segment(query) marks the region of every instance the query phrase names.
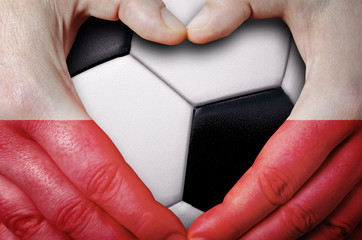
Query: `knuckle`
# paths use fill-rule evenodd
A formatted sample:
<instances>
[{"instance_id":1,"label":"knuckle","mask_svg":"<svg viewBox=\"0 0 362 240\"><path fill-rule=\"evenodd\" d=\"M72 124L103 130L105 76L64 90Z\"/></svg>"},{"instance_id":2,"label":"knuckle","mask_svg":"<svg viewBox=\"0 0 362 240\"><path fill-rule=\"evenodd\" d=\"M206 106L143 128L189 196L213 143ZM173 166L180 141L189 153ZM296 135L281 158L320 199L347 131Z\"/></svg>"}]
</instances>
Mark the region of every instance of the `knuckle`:
<instances>
[{"instance_id":1,"label":"knuckle","mask_svg":"<svg viewBox=\"0 0 362 240\"><path fill-rule=\"evenodd\" d=\"M92 200L97 201L101 199L106 201L110 200L104 198L111 198L111 196L115 195L119 189L121 185L120 181L117 181L118 177L116 177L119 173L119 168L114 166L108 166L104 165L99 167L87 176L86 177L87 186L85 190L85 193L88 198Z\"/></svg>"},{"instance_id":2,"label":"knuckle","mask_svg":"<svg viewBox=\"0 0 362 240\"><path fill-rule=\"evenodd\" d=\"M325 229L324 234L325 235L327 239L343 239L349 236L353 231L353 229L352 224L351 224L346 221L337 221L333 222L326 222L322 224L325 225Z\"/></svg>"},{"instance_id":3,"label":"knuckle","mask_svg":"<svg viewBox=\"0 0 362 240\"><path fill-rule=\"evenodd\" d=\"M276 169L272 167L265 167L260 175L258 175L259 185L266 198L267 198L272 205L279 206L285 203L294 195L295 189L294 185L290 178L279 169Z\"/></svg>"},{"instance_id":4,"label":"knuckle","mask_svg":"<svg viewBox=\"0 0 362 240\"><path fill-rule=\"evenodd\" d=\"M36 213L22 213L16 212L18 213L11 213L13 214L7 218L4 222L7 227L18 237L22 239L26 239L30 238L36 234L42 227L43 221L44 223L44 218L40 215Z\"/></svg>"},{"instance_id":5,"label":"knuckle","mask_svg":"<svg viewBox=\"0 0 362 240\"><path fill-rule=\"evenodd\" d=\"M308 232L314 228L317 224L317 220L316 216L313 211L312 211L305 207L303 207L299 205L292 205L294 206L289 206L282 209L281 213L282 221L284 222L285 226L287 226L290 231L290 235L295 238L303 234Z\"/></svg>"},{"instance_id":6,"label":"knuckle","mask_svg":"<svg viewBox=\"0 0 362 240\"><path fill-rule=\"evenodd\" d=\"M67 233L73 236L77 235L85 230L88 223L88 217L94 208L94 206L81 199L77 199L75 200L70 200L64 205L59 208L56 214L55 219L55 225L62 230Z\"/></svg>"}]
</instances>

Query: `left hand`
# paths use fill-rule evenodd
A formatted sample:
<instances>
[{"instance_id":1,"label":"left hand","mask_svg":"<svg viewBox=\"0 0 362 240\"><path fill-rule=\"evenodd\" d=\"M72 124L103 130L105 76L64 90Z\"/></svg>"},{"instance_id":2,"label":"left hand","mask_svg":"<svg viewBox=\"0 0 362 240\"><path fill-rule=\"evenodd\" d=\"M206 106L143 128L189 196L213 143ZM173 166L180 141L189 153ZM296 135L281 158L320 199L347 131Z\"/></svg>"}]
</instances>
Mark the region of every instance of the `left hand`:
<instances>
[{"instance_id":1,"label":"left hand","mask_svg":"<svg viewBox=\"0 0 362 240\"><path fill-rule=\"evenodd\" d=\"M155 200L150 191L126 162L114 144L87 114L76 92L67 69L66 57L73 43L78 28L90 16L111 20L120 19L141 36L147 39L167 44L176 44L186 38L186 28L166 9L161 0L0 0L0 239L75 239L79 240L104 239L186 239L186 231L181 222L170 210Z\"/></svg>"},{"instance_id":2,"label":"left hand","mask_svg":"<svg viewBox=\"0 0 362 240\"><path fill-rule=\"evenodd\" d=\"M362 175L362 120L362 103L361 98L362 92L361 47L362 1L317 0L313 1L296 0L292 1L282 0L208 0L202 11L187 27L189 40L198 43L205 43L228 35L248 18L259 18L280 17L288 24L302 57L306 64L306 84L297 103L288 119L266 144L253 165L230 191L222 203L199 217L189 229L188 235L190 239L294 239L306 234L309 239L333 238L340 239L352 233L362 219L362 187L361 183Z\"/></svg>"}]
</instances>

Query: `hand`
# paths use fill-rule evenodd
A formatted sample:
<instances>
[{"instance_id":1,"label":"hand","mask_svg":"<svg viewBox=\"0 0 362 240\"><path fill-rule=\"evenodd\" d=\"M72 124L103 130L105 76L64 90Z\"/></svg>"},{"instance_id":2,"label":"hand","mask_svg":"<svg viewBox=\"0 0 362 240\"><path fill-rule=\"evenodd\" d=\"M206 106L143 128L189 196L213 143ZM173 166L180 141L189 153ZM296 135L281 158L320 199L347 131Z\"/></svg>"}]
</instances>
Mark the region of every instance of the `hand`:
<instances>
[{"instance_id":1,"label":"hand","mask_svg":"<svg viewBox=\"0 0 362 240\"><path fill-rule=\"evenodd\" d=\"M0 208L0 238L47 239L186 239L186 231L175 215L165 207L155 201L151 193L127 164L113 144L94 122L90 120L77 95L68 72L65 59L72 45L78 28L87 17L93 16L111 20L120 19L145 38L167 44L175 44L186 38L186 29L173 15L165 10L161 1L137 0L104 0L64 0L58 1L36 0L1 0L0 5L0 97Z\"/></svg>"},{"instance_id":2,"label":"hand","mask_svg":"<svg viewBox=\"0 0 362 240\"><path fill-rule=\"evenodd\" d=\"M188 37L192 42L203 43L227 36L249 17L258 18L281 17L288 25L293 35L298 48L306 64L306 84L289 118L266 144L253 165L236 184L226 196L223 202L198 218L189 229L188 235L190 239L294 239L303 235L309 239L340 239L352 233L362 218L362 182L362 150L361 146L362 140L362 81L361 56L362 2L357 0L351 1L325 0L312 1L262 0L209 0L201 11L187 27Z\"/></svg>"}]
</instances>

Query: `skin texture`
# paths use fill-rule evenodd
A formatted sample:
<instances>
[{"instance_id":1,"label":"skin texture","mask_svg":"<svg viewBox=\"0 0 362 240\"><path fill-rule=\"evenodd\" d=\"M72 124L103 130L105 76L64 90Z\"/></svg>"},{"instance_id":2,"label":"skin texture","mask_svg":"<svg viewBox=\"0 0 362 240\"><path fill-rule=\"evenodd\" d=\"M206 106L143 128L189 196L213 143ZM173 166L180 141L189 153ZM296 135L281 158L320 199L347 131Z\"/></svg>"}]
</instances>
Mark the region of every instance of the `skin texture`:
<instances>
[{"instance_id":1,"label":"skin texture","mask_svg":"<svg viewBox=\"0 0 362 240\"><path fill-rule=\"evenodd\" d=\"M120 19L144 38L166 44L177 44L187 38L196 43L203 43L227 36L248 18L280 17L288 24L307 67L306 85L290 117L267 143L254 164L226 196L224 202L198 218L188 231L188 238L215 239L292 239L308 233L305 238L339 238L362 231L357 227L362 216L361 193L361 128L362 110L361 55L362 3L358 0L345 1L333 0L294 1L280 0L208 0L202 13L210 13L185 28L175 18L163 20L161 12L164 5L159 0L52 0L3 0L0 4L0 124L0 237L27 239L147 239L186 239L186 231L175 215L153 199L152 195L128 165L108 138L88 116L74 89L65 62L78 28L87 17L93 16L111 20Z\"/></svg>"},{"instance_id":2,"label":"skin texture","mask_svg":"<svg viewBox=\"0 0 362 240\"><path fill-rule=\"evenodd\" d=\"M275 239L295 239L310 231L319 225L315 231L323 231L319 233L311 233L311 236L329 234L339 239L351 233L361 219L362 210L360 204L352 204L361 200L360 184L362 172L360 161L362 157L362 151L360 147L362 140L361 121L336 121L316 120L310 121L288 120L269 141L257 158L254 164L230 191L225 198L222 204L215 207L197 219L189 229L189 236L193 238L201 237L205 239ZM334 228L341 230L330 233Z\"/></svg>"},{"instance_id":3,"label":"skin texture","mask_svg":"<svg viewBox=\"0 0 362 240\"><path fill-rule=\"evenodd\" d=\"M0 2L0 120L0 206L1 236L16 236L21 239L186 239L186 231L177 217L165 207L155 201L151 193L127 164L111 141L89 117L85 111L76 93L67 69L65 60L80 25L89 16L101 17L110 20L121 19L142 36L148 39L168 44L176 44L186 37L186 28L169 14L169 18L163 21L161 12L164 6L161 1L149 1L141 0L123 1L73 0L50 1L46 0L6 0Z\"/></svg>"},{"instance_id":4,"label":"skin texture","mask_svg":"<svg viewBox=\"0 0 362 240\"><path fill-rule=\"evenodd\" d=\"M197 15L187 27L189 39L196 43L205 43L228 35L247 18L257 18L280 17L288 24L306 66L306 84L289 118L267 143L257 158L254 164L225 197L223 203L215 207L198 218L189 229L188 238L195 239L295 239L309 232L304 239L340 239L350 235L361 221L362 215L362 206L359 201L362 199L361 186L362 171L360 162L362 158L361 148L362 110L362 85L361 54L362 2L358 1L321 0L317 1L257 0L209 0L201 11L199 21Z\"/></svg>"},{"instance_id":5,"label":"skin texture","mask_svg":"<svg viewBox=\"0 0 362 240\"><path fill-rule=\"evenodd\" d=\"M0 185L2 189L0 196L1 209L0 214L2 222L19 237L26 239L66 239L70 237L74 239L153 239L166 238L173 233L185 236L185 231L180 222L169 210L154 200L151 193L132 170L125 162L116 148L108 138L92 120L77 121L31 120L24 121L0 121L0 127L2 134L0 141L1 150L0 161Z\"/></svg>"}]
</instances>

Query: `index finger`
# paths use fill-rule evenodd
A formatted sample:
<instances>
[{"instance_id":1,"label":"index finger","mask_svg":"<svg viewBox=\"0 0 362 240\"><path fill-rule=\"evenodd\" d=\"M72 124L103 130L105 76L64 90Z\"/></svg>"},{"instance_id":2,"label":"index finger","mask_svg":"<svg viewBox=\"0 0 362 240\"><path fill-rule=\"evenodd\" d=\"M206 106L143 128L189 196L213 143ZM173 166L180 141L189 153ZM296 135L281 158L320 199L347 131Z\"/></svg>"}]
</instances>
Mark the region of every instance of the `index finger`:
<instances>
[{"instance_id":1,"label":"index finger","mask_svg":"<svg viewBox=\"0 0 362 240\"><path fill-rule=\"evenodd\" d=\"M290 200L297 191L313 174L319 167L334 148L354 131L361 123L357 121L309 121L287 120L267 143L257 158L254 164L244 175L225 197L223 203L215 207L198 218L189 229L189 238L205 237L208 239L234 239L240 236L275 209Z\"/></svg>"},{"instance_id":2,"label":"index finger","mask_svg":"<svg viewBox=\"0 0 362 240\"><path fill-rule=\"evenodd\" d=\"M83 8L87 14L98 18L114 20L119 19L142 37L149 40L171 45L180 43L186 38L186 30L184 25L166 8L164 3L160 0L109 0L105 1L91 0L82 0L77 2L78 4L78 8Z\"/></svg>"},{"instance_id":3,"label":"index finger","mask_svg":"<svg viewBox=\"0 0 362 240\"><path fill-rule=\"evenodd\" d=\"M47 151L57 165L76 187L89 199L94 202L112 216L115 220L134 234L138 239L167 239L173 235L186 236L186 231L177 217L169 210L156 201L148 189L124 160L122 156L114 145L104 132L91 120L83 121L34 121L24 122L24 127L28 133L33 138Z\"/></svg>"},{"instance_id":4,"label":"index finger","mask_svg":"<svg viewBox=\"0 0 362 240\"><path fill-rule=\"evenodd\" d=\"M259 18L282 17L286 8L287 1L277 0L272 1L268 0L208 0L201 11L197 14L187 27L187 34L190 41L197 43L205 43L228 36L248 18Z\"/></svg>"}]
</instances>

